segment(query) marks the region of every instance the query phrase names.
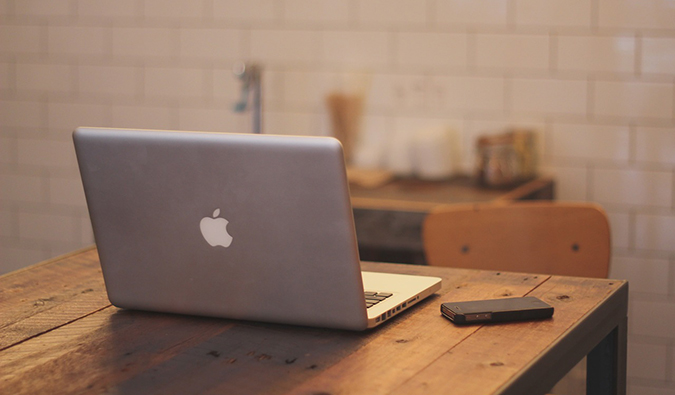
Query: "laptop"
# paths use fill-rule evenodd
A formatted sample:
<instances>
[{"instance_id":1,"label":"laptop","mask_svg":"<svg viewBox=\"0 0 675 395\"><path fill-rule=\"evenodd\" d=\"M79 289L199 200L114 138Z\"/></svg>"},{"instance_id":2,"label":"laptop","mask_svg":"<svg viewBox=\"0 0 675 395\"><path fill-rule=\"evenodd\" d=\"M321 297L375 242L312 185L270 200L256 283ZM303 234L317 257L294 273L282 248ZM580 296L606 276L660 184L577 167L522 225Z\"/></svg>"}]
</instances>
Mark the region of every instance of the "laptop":
<instances>
[{"instance_id":1,"label":"laptop","mask_svg":"<svg viewBox=\"0 0 675 395\"><path fill-rule=\"evenodd\" d=\"M335 138L318 137L92 128L82 127L74 130L73 139L108 296L113 304L121 308L340 329L362 330L384 323L440 289L441 278L361 271L342 146Z\"/></svg>"}]
</instances>

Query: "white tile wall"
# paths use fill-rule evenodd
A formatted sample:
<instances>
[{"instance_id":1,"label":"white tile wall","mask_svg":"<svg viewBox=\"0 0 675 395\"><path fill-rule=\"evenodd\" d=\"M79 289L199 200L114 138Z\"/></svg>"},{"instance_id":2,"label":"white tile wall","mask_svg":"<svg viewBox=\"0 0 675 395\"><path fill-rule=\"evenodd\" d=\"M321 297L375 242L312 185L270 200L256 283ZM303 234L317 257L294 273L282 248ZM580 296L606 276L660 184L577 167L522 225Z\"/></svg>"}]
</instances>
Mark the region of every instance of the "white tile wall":
<instances>
[{"instance_id":1,"label":"white tile wall","mask_svg":"<svg viewBox=\"0 0 675 395\"><path fill-rule=\"evenodd\" d=\"M595 85L594 106L596 114L602 116L643 118L652 118L672 120L673 116L673 81L660 83L650 82L603 81L596 81Z\"/></svg>"},{"instance_id":2,"label":"white tile wall","mask_svg":"<svg viewBox=\"0 0 675 395\"><path fill-rule=\"evenodd\" d=\"M621 162L627 162L630 154L630 148L629 127L624 125L616 126L581 124L554 124L551 129L551 144L550 151L554 157L573 158L580 158L591 160L606 159Z\"/></svg>"},{"instance_id":3,"label":"white tile wall","mask_svg":"<svg viewBox=\"0 0 675 395\"><path fill-rule=\"evenodd\" d=\"M600 27L610 27L626 29L644 29L649 31L661 29L671 29L675 20L675 9L669 0L646 0L642 1L628 0L598 0L598 22Z\"/></svg>"},{"instance_id":4,"label":"white tile wall","mask_svg":"<svg viewBox=\"0 0 675 395\"><path fill-rule=\"evenodd\" d=\"M386 32L374 32L331 31L323 33L322 59L327 62L334 63L349 67L360 68L365 68L382 67L390 62L390 34Z\"/></svg>"},{"instance_id":5,"label":"white tile wall","mask_svg":"<svg viewBox=\"0 0 675 395\"><path fill-rule=\"evenodd\" d=\"M288 31L258 30L260 31L252 31L250 36L251 58L264 62L277 62L295 64L300 64L313 63L319 60L320 56L318 49L320 35L316 32L304 30Z\"/></svg>"},{"instance_id":6,"label":"white tile wall","mask_svg":"<svg viewBox=\"0 0 675 395\"><path fill-rule=\"evenodd\" d=\"M86 26L50 26L48 29L48 48L49 54L56 55L68 54L93 55L102 55L106 53L106 48L107 29L100 27Z\"/></svg>"},{"instance_id":7,"label":"white tile wall","mask_svg":"<svg viewBox=\"0 0 675 395\"><path fill-rule=\"evenodd\" d=\"M508 21L508 15L509 1L505 0L448 0L435 3L436 9L432 18L439 25L444 26L452 26L479 25L505 27Z\"/></svg>"},{"instance_id":8,"label":"white tile wall","mask_svg":"<svg viewBox=\"0 0 675 395\"><path fill-rule=\"evenodd\" d=\"M587 111L588 91L587 82L576 80L548 79L513 79L511 83L512 87L511 106L514 112L519 113L535 114L556 115L564 114L571 115L585 115Z\"/></svg>"},{"instance_id":9,"label":"white tile wall","mask_svg":"<svg viewBox=\"0 0 675 395\"><path fill-rule=\"evenodd\" d=\"M558 0L539 1L537 0L515 0L515 6L516 10L515 15L515 19L518 25L529 26L527 25L562 27L572 27L587 28L592 25L593 9L593 4L592 0L578 0L574 1Z\"/></svg>"},{"instance_id":10,"label":"white tile wall","mask_svg":"<svg viewBox=\"0 0 675 395\"><path fill-rule=\"evenodd\" d=\"M199 60L228 61L240 61L243 55L242 48L242 34L240 30L232 29L181 28L179 31L179 55L181 60L194 59Z\"/></svg>"},{"instance_id":11,"label":"white tile wall","mask_svg":"<svg viewBox=\"0 0 675 395\"><path fill-rule=\"evenodd\" d=\"M630 292L650 293L667 296L669 291L670 267L670 262L666 259L655 259L632 257L615 257L612 261L610 278L630 278Z\"/></svg>"},{"instance_id":12,"label":"white tile wall","mask_svg":"<svg viewBox=\"0 0 675 395\"><path fill-rule=\"evenodd\" d=\"M631 344L627 350L631 357L628 368L641 377L654 380L664 381L666 378L666 370L667 350L665 346L661 345L639 344Z\"/></svg>"},{"instance_id":13,"label":"white tile wall","mask_svg":"<svg viewBox=\"0 0 675 395\"><path fill-rule=\"evenodd\" d=\"M421 2L417 0L357 0L357 19L360 24L372 26L372 25L393 26L420 27L424 25L427 19L427 2Z\"/></svg>"},{"instance_id":14,"label":"white tile wall","mask_svg":"<svg viewBox=\"0 0 675 395\"><path fill-rule=\"evenodd\" d=\"M668 252L675 252L675 215L660 215L640 214L636 216L635 229L636 236L635 237L636 248L640 249L661 251Z\"/></svg>"},{"instance_id":15,"label":"white tile wall","mask_svg":"<svg viewBox=\"0 0 675 395\"><path fill-rule=\"evenodd\" d=\"M546 35L516 35L494 34L478 34L475 41L476 58L475 62L477 67L481 68L498 69L541 70L545 70L549 68L549 37Z\"/></svg>"},{"instance_id":16,"label":"white tile wall","mask_svg":"<svg viewBox=\"0 0 675 395\"><path fill-rule=\"evenodd\" d=\"M46 92L55 93L72 92L75 79L73 66L60 64L43 64L17 63L16 68L15 84L17 90L22 91Z\"/></svg>"},{"instance_id":17,"label":"white tile wall","mask_svg":"<svg viewBox=\"0 0 675 395\"><path fill-rule=\"evenodd\" d=\"M675 38L659 37L643 37L642 42L641 67L642 73L649 73L664 74L668 75L672 74L675 69Z\"/></svg>"},{"instance_id":18,"label":"white tile wall","mask_svg":"<svg viewBox=\"0 0 675 395\"><path fill-rule=\"evenodd\" d=\"M557 69L570 71L631 73L635 71L636 43L635 36L558 36Z\"/></svg>"},{"instance_id":19,"label":"white tile wall","mask_svg":"<svg viewBox=\"0 0 675 395\"><path fill-rule=\"evenodd\" d=\"M465 34L431 33L411 33L407 32L395 34L394 40L397 44L397 48L395 57L396 64L404 68L417 68L441 71L450 68L465 68L467 64L467 38Z\"/></svg>"},{"instance_id":20,"label":"white tile wall","mask_svg":"<svg viewBox=\"0 0 675 395\"><path fill-rule=\"evenodd\" d=\"M283 14L285 20L295 23L309 24L315 26L322 26L325 24L348 23L350 15L350 3L343 1L322 0L318 1L314 0L286 0Z\"/></svg>"},{"instance_id":21,"label":"white tile wall","mask_svg":"<svg viewBox=\"0 0 675 395\"><path fill-rule=\"evenodd\" d=\"M593 197L596 201L603 203L648 206L664 207L668 208L672 206L673 177L672 172L664 172L617 169L600 169L593 170L594 184L592 189Z\"/></svg>"},{"instance_id":22,"label":"white tile wall","mask_svg":"<svg viewBox=\"0 0 675 395\"><path fill-rule=\"evenodd\" d=\"M272 0L204 0L193 2L174 0L54 0L0 1L0 274L93 242L79 182L70 134L78 125L229 131L250 130L250 114L234 114L231 106L238 99L240 84L230 73L233 62L255 60L265 65L264 127L267 132L329 135L331 127L323 99L330 90L347 89L357 80L369 85L363 136L368 145L358 156L363 163L384 163L390 140L429 126L455 129L464 168L472 168L476 136L518 126L537 129L543 169L557 178L557 197L567 200L592 200L604 205L610 217L613 248L612 275L631 280L629 384L630 394L675 394L675 238L675 7L672 0L355 0L348 1ZM374 152L374 157L363 159L363 152Z\"/></svg>"},{"instance_id":23,"label":"white tile wall","mask_svg":"<svg viewBox=\"0 0 675 395\"><path fill-rule=\"evenodd\" d=\"M675 128L638 127L637 129L635 146L636 158L637 161L662 163L663 164L675 164Z\"/></svg>"}]
</instances>

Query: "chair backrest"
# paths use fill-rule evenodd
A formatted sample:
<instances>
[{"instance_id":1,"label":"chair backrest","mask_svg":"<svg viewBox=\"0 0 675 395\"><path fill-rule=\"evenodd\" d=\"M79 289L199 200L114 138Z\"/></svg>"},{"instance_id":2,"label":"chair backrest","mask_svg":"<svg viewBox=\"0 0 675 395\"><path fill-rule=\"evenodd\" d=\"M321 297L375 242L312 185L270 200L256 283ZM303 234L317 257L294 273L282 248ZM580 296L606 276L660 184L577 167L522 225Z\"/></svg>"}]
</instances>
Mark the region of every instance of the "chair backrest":
<instances>
[{"instance_id":1,"label":"chair backrest","mask_svg":"<svg viewBox=\"0 0 675 395\"><path fill-rule=\"evenodd\" d=\"M598 205L584 203L538 202L524 203L457 205L442 206L432 211L423 222L423 242L427 261L430 265L441 266L587 277L606 278L609 270L610 250L610 231L606 214Z\"/></svg>"}]
</instances>

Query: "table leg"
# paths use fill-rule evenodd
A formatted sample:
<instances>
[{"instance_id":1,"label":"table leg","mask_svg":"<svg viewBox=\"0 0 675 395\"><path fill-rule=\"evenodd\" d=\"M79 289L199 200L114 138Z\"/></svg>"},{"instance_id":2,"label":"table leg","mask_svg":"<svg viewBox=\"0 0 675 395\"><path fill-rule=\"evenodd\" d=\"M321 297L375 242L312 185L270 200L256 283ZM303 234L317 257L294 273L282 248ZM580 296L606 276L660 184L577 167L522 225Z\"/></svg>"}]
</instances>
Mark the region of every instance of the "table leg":
<instances>
[{"instance_id":1,"label":"table leg","mask_svg":"<svg viewBox=\"0 0 675 395\"><path fill-rule=\"evenodd\" d=\"M620 325L615 328L588 354L587 363L587 388L586 393L590 395L625 395L626 393L627 325L626 319Z\"/></svg>"}]
</instances>

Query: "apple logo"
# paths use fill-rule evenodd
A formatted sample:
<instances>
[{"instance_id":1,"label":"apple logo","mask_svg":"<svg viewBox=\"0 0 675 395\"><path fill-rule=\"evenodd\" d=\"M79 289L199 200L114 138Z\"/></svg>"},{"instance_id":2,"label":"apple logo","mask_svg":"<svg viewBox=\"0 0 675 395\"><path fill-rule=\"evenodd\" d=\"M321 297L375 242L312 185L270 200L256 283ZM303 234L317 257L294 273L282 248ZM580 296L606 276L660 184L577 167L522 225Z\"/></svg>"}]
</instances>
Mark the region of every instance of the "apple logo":
<instances>
[{"instance_id":1,"label":"apple logo","mask_svg":"<svg viewBox=\"0 0 675 395\"><path fill-rule=\"evenodd\" d=\"M224 218L219 218L220 210L218 207L213 213L213 218L209 217L204 217L200 222L200 230L205 240L212 246L222 246L226 248L229 247L232 242L233 238L227 231L227 226L229 222Z\"/></svg>"}]
</instances>

